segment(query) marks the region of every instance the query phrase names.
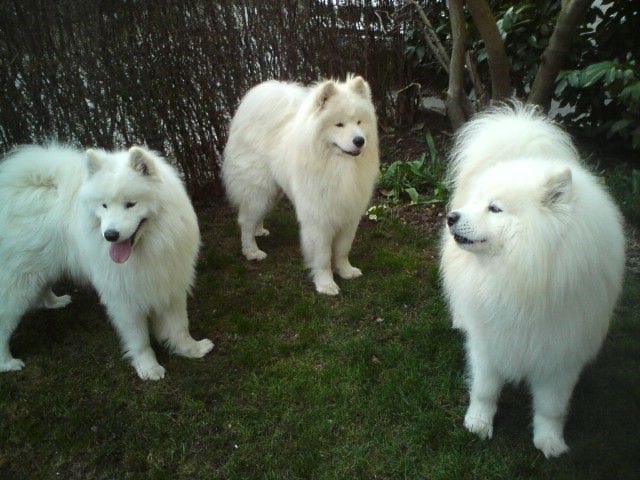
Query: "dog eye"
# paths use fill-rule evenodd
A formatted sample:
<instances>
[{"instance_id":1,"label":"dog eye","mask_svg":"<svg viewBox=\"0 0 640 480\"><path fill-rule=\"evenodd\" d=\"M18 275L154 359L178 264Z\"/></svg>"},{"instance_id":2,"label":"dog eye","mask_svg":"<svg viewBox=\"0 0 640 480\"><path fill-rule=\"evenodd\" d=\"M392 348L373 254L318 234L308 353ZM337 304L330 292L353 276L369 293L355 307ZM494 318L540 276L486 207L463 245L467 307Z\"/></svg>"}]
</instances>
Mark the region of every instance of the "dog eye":
<instances>
[{"instance_id":1,"label":"dog eye","mask_svg":"<svg viewBox=\"0 0 640 480\"><path fill-rule=\"evenodd\" d=\"M502 209L501 209L495 205L494 204L490 204L488 208L489 211L493 213L498 213L502 212Z\"/></svg>"},{"instance_id":2,"label":"dog eye","mask_svg":"<svg viewBox=\"0 0 640 480\"><path fill-rule=\"evenodd\" d=\"M104 203L103 202L102 207L106 209L107 207L108 206Z\"/></svg>"},{"instance_id":3,"label":"dog eye","mask_svg":"<svg viewBox=\"0 0 640 480\"><path fill-rule=\"evenodd\" d=\"M128 209L134 207L136 204L136 202L128 202L125 204L125 208Z\"/></svg>"},{"instance_id":4,"label":"dog eye","mask_svg":"<svg viewBox=\"0 0 640 480\"><path fill-rule=\"evenodd\" d=\"M357 122L357 125L360 125L361 123L361 122L359 119Z\"/></svg>"},{"instance_id":5,"label":"dog eye","mask_svg":"<svg viewBox=\"0 0 640 480\"><path fill-rule=\"evenodd\" d=\"M344 125L341 121L339 124L338 122L335 126L340 128L344 127Z\"/></svg>"}]
</instances>

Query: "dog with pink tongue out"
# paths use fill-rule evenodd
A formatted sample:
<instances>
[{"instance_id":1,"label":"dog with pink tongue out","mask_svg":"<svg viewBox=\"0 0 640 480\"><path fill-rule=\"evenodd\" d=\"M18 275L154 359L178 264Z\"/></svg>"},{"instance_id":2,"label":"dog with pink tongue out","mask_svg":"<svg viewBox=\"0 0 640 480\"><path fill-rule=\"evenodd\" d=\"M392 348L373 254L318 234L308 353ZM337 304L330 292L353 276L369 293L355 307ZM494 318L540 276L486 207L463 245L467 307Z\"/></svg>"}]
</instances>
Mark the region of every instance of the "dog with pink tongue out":
<instances>
[{"instance_id":1,"label":"dog with pink tongue out","mask_svg":"<svg viewBox=\"0 0 640 480\"><path fill-rule=\"evenodd\" d=\"M69 295L55 296L50 286L62 277L91 283L98 293L122 341L125 354L141 379L158 380L164 377L165 370L158 362L150 343L150 332L176 354L191 358L204 357L214 346L209 339L197 341L188 333L187 298L195 279L195 267L200 241L197 218L185 189L175 170L157 154L140 147L114 152L92 149L82 152L72 148L53 144L48 146L25 146L12 151L0 164L0 272L0 371L22 370L24 362L12 356L9 346L10 337L26 311L35 308L63 308L71 302Z\"/></svg>"}]
</instances>

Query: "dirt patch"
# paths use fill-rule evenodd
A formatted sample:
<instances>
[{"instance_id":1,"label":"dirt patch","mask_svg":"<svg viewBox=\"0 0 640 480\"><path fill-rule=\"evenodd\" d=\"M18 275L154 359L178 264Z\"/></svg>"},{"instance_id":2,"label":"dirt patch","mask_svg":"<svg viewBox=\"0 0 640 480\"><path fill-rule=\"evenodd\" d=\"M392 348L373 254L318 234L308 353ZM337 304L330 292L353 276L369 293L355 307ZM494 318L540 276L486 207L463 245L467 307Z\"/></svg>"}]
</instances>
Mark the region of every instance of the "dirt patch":
<instances>
[{"instance_id":1,"label":"dirt patch","mask_svg":"<svg viewBox=\"0 0 640 480\"><path fill-rule=\"evenodd\" d=\"M392 215L396 215L405 223L412 226L421 234L431 236L438 235L442 228L444 220L445 207L441 204L421 205L401 204L396 206L390 207L392 211Z\"/></svg>"},{"instance_id":2,"label":"dirt patch","mask_svg":"<svg viewBox=\"0 0 640 480\"><path fill-rule=\"evenodd\" d=\"M435 114L431 117L425 118L424 122L420 122L411 127L382 130L380 137L381 164L388 164L396 160L406 161L415 159L427 151L426 137L429 131L432 135L435 143L436 149L440 157L444 159L449 149L451 141L451 135L449 131L445 129L441 117Z\"/></svg>"}]
</instances>

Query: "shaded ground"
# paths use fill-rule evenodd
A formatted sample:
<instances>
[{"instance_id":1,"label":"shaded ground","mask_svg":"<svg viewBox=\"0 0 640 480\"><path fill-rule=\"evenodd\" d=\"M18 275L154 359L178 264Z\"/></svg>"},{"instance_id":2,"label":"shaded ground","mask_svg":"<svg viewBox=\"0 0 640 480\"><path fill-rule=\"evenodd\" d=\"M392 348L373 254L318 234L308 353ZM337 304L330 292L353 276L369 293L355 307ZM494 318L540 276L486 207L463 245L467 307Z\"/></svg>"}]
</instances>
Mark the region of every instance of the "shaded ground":
<instances>
[{"instance_id":1,"label":"shaded ground","mask_svg":"<svg viewBox=\"0 0 640 480\"><path fill-rule=\"evenodd\" d=\"M94 294L86 290L75 291L74 303L64 311L37 312L22 322L12 343L14 353L28 363L23 373L0 375L0 479L74 478L83 479L170 478L174 479L251 478L286 479L511 478L635 478L640 470L640 383L640 276L629 274L625 293L603 350L596 363L586 370L576 390L566 432L571 453L549 462L531 444L529 397L523 389L507 388L502 398L492 441L482 443L462 428L462 420L467 400L461 336L452 329L440 294L436 256L437 236L428 229L419 229L396 218L362 224L353 253L353 263L365 271L363 278L341 283L340 298L318 296L302 270L294 215L285 204L268 219L272 236L259 241L269 256L262 264L249 264L241 258L234 217L225 207L200 211L204 241L197 287L189 305L193 335L213 338L217 348L199 362L171 356L157 346L156 350L168 376L161 383L142 382L121 358L116 336Z\"/></svg>"}]
</instances>

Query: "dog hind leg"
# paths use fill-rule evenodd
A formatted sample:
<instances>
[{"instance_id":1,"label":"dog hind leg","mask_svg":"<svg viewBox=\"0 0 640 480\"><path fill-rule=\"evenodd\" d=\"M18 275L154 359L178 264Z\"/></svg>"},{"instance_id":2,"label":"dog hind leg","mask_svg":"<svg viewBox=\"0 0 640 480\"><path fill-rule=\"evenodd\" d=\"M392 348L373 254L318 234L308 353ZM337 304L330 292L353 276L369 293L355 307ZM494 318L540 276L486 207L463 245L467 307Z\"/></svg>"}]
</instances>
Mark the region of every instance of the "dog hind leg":
<instances>
[{"instance_id":1,"label":"dog hind leg","mask_svg":"<svg viewBox=\"0 0 640 480\"><path fill-rule=\"evenodd\" d=\"M41 287L34 282L28 275L21 279L17 279L0 291L0 372L21 370L25 365L23 361L12 356L10 349L10 338L17 327L22 317L31 306L37 304L37 300Z\"/></svg>"},{"instance_id":2,"label":"dog hind leg","mask_svg":"<svg viewBox=\"0 0 640 480\"><path fill-rule=\"evenodd\" d=\"M255 239L256 236L265 236L269 233L263 226L263 219L270 208L273 201L273 195L268 192L262 191L256 192L251 197L247 196L239 206L238 221L241 231L241 235L242 251L247 260L254 260L259 261L264 259L268 256L264 251L260 250Z\"/></svg>"},{"instance_id":3,"label":"dog hind leg","mask_svg":"<svg viewBox=\"0 0 640 480\"><path fill-rule=\"evenodd\" d=\"M70 304L72 300L70 295L57 296L49 286L44 291L41 297L41 303L44 308L51 309L58 309L63 308Z\"/></svg>"}]
</instances>

